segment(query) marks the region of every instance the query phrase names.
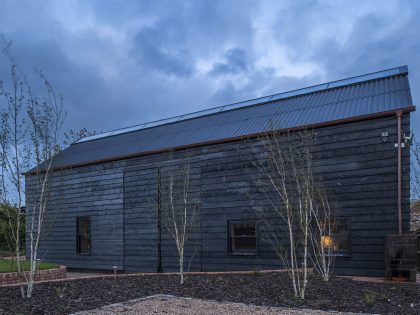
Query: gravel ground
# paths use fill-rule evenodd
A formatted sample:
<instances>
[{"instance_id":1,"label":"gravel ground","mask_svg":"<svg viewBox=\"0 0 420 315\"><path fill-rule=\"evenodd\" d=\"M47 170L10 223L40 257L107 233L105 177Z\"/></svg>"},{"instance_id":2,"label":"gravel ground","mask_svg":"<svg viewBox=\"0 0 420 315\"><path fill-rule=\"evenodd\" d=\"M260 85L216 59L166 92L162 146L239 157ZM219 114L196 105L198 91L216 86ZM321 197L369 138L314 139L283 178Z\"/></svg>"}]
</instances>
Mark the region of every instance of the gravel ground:
<instances>
[{"instance_id":1,"label":"gravel ground","mask_svg":"<svg viewBox=\"0 0 420 315\"><path fill-rule=\"evenodd\" d=\"M0 315L11 314L61 315L74 313L80 311L93 310L104 306L147 297L153 295L162 294L210 301L243 303L265 308L270 307L278 307L304 310L309 309L358 313L420 315L420 285L413 283L383 283L360 281L336 277L327 283L312 275L307 289L305 301L296 300L293 296L291 281L286 272L262 272L259 273L189 274L184 285L179 285L179 276L172 274L143 274L133 275L103 276L99 278L85 278L63 281L40 283L36 285L34 294L31 299L21 299L18 287L0 287Z\"/></svg>"},{"instance_id":2,"label":"gravel ground","mask_svg":"<svg viewBox=\"0 0 420 315\"><path fill-rule=\"evenodd\" d=\"M145 315L168 314L177 315L188 314L203 315L224 314L247 315L253 314L258 315L284 314L293 315L313 314L316 315L341 314L353 314L355 313L330 312L302 309L301 310L295 309L275 307L266 307L239 303L208 301L198 299L186 298L181 298L168 295L155 295L149 297L116 304L89 311L75 313L72 315L107 315L116 314L135 315L140 314Z\"/></svg>"}]
</instances>

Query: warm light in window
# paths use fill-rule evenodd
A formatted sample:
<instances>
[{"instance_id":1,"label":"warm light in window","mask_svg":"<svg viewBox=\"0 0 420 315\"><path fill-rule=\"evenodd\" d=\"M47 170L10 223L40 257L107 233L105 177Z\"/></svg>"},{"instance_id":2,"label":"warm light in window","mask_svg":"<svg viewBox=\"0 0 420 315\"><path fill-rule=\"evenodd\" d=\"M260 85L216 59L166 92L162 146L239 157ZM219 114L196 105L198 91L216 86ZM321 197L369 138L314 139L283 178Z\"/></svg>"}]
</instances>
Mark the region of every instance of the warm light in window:
<instances>
[{"instance_id":1,"label":"warm light in window","mask_svg":"<svg viewBox=\"0 0 420 315\"><path fill-rule=\"evenodd\" d=\"M323 247L326 247L327 248L332 246L333 245L333 241L331 237L329 236L322 236L322 243Z\"/></svg>"}]
</instances>

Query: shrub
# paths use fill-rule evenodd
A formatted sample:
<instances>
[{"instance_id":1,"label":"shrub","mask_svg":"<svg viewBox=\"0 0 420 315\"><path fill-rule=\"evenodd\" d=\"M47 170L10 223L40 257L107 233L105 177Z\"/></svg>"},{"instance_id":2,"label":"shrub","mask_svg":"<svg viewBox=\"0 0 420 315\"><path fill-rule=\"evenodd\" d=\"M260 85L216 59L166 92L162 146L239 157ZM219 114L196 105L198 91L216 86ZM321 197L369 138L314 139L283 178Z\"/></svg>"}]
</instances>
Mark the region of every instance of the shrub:
<instances>
[{"instance_id":1,"label":"shrub","mask_svg":"<svg viewBox=\"0 0 420 315\"><path fill-rule=\"evenodd\" d=\"M368 306L372 306L375 302L376 298L374 293L370 292L365 292L364 296L365 298L365 302Z\"/></svg>"},{"instance_id":2,"label":"shrub","mask_svg":"<svg viewBox=\"0 0 420 315\"><path fill-rule=\"evenodd\" d=\"M18 208L3 204L0 207L0 252L7 252L14 251L14 245L13 236L16 231L16 218L18 214ZM19 230L21 242L21 249L23 250L25 246L24 242L25 238L25 231L24 216L22 216L21 225Z\"/></svg>"}]
</instances>

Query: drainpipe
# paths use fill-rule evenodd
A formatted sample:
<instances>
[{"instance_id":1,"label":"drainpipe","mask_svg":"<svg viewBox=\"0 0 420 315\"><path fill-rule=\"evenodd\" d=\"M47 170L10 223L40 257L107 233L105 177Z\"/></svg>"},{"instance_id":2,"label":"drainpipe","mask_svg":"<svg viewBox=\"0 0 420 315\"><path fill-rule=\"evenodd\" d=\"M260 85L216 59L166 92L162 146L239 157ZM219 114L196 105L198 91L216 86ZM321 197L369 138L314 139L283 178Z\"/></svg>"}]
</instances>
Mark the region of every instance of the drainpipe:
<instances>
[{"instance_id":1,"label":"drainpipe","mask_svg":"<svg viewBox=\"0 0 420 315\"><path fill-rule=\"evenodd\" d=\"M158 192L156 193L158 194L157 199L157 224L158 232L157 230L158 236L158 244L157 252L158 250L157 257L158 260L157 265L157 273L162 273L163 269L162 268L162 252L161 247L162 243L161 232L162 229L161 224L161 169L159 166L157 169Z\"/></svg>"},{"instance_id":2,"label":"drainpipe","mask_svg":"<svg viewBox=\"0 0 420 315\"><path fill-rule=\"evenodd\" d=\"M398 229L400 236L402 233L402 144L401 140L402 118L402 111L400 110L396 112L397 119L398 133L397 131L398 141L398 194Z\"/></svg>"}]
</instances>

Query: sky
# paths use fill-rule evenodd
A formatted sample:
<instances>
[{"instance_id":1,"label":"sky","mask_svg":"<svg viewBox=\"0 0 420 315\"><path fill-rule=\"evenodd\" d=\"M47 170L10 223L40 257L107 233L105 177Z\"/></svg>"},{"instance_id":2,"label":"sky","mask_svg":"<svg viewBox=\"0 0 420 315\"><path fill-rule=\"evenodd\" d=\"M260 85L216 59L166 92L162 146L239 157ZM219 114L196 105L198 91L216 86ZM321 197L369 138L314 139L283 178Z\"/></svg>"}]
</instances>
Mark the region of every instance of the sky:
<instances>
[{"instance_id":1,"label":"sky","mask_svg":"<svg viewBox=\"0 0 420 315\"><path fill-rule=\"evenodd\" d=\"M73 130L106 131L231 103L403 65L408 65L414 104L420 99L420 1L306 1L197 0L185 1L167 0L151 1L130 0L118 1L102 0L95 1L1 0L0 17L0 32L8 41L12 41L11 50L21 70L31 77L34 66L42 69L57 93L62 94L68 115L64 128ZM0 79L7 80L8 68L6 58L0 58ZM420 113L413 114L412 127L420 124Z\"/></svg>"}]
</instances>

